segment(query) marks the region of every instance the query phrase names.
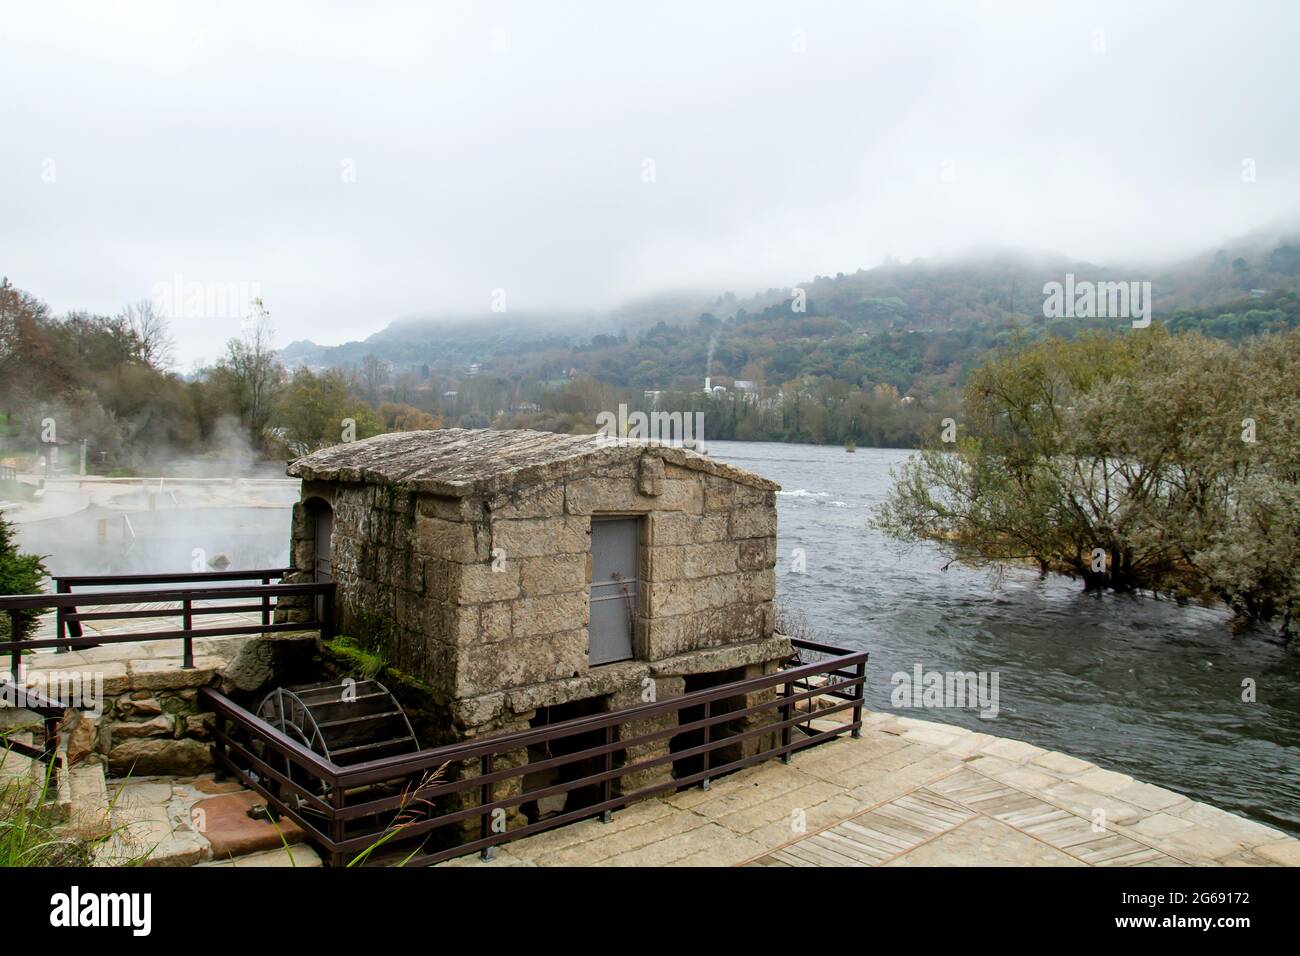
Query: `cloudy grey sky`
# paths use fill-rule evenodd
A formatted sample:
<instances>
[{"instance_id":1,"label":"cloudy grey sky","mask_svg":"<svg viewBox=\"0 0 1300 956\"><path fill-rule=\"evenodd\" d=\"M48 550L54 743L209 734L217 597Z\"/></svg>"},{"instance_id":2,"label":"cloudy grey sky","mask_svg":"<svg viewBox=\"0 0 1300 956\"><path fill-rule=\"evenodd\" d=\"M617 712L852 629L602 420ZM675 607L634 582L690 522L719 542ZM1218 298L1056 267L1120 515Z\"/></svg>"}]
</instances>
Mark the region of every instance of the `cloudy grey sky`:
<instances>
[{"instance_id":1,"label":"cloudy grey sky","mask_svg":"<svg viewBox=\"0 0 1300 956\"><path fill-rule=\"evenodd\" d=\"M875 264L884 256L938 256L990 242L1105 261L1186 254L1253 229L1300 222L1300 127L1296 114L1298 5L1292 2L738 2L304 3L57 3L4 3L0 38L0 272L59 309L111 310L180 281L257 287L284 343L301 336L331 343L365 336L403 313L488 311L493 289L504 289L510 312L611 305L624 298L684 286L739 293ZM174 327L182 367L215 357L239 320L178 317ZM1254 161L1255 182L1243 182L1243 161Z\"/></svg>"}]
</instances>

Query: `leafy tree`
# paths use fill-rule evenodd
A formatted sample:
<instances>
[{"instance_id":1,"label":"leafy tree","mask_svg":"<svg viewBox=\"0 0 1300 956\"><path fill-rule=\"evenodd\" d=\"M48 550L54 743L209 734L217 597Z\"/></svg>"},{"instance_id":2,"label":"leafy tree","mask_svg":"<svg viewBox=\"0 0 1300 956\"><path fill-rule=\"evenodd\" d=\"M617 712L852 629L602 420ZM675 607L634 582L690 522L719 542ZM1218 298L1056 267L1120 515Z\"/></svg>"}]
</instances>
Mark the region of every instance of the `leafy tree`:
<instances>
[{"instance_id":1,"label":"leafy tree","mask_svg":"<svg viewBox=\"0 0 1300 956\"><path fill-rule=\"evenodd\" d=\"M442 415L430 414L408 404L396 403L382 403L377 410L385 431L402 431L435 430L442 427Z\"/></svg>"},{"instance_id":2,"label":"leafy tree","mask_svg":"<svg viewBox=\"0 0 1300 956\"><path fill-rule=\"evenodd\" d=\"M384 429L375 414L365 402L351 392L346 376L334 369L318 375L304 367L295 371L290 381L279 397L274 416L276 427L274 433L293 455L298 456L344 441L346 422L351 421L352 438L361 439L381 433Z\"/></svg>"}]
</instances>

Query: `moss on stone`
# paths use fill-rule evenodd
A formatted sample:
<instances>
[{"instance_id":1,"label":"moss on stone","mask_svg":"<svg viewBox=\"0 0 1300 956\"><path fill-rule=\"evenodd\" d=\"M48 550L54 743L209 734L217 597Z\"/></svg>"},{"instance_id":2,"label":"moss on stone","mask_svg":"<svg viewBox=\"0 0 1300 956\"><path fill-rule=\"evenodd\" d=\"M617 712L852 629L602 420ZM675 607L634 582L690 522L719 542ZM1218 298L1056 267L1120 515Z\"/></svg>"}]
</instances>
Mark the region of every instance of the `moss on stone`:
<instances>
[{"instance_id":1,"label":"moss on stone","mask_svg":"<svg viewBox=\"0 0 1300 956\"><path fill-rule=\"evenodd\" d=\"M159 701L162 711L167 714L185 716L198 714L200 710L198 702L173 696L162 696Z\"/></svg>"},{"instance_id":2,"label":"moss on stone","mask_svg":"<svg viewBox=\"0 0 1300 956\"><path fill-rule=\"evenodd\" d=\"M376 678L389 667L385 658L373 650L363 647L352 638L346 635L341 635L320 642L322 653L328 664L352 671L364 678Z\"/></svg>"},{"instance_id":3,"label":"moss on stone","mask_svg":"<svg viewBox=\"0 0 1300 956\"><path fill-rule=\"evenodd\" d=\"M437 703L434 689L413 675L390 664L381 654L348 635L340 635L328 640L320 640L321 662L326 672L336 676L359 676L376 679L385 685L403 707L422 746L434 746L450 742L449 715L445 706Z\"/></svg>"}]
</instances>

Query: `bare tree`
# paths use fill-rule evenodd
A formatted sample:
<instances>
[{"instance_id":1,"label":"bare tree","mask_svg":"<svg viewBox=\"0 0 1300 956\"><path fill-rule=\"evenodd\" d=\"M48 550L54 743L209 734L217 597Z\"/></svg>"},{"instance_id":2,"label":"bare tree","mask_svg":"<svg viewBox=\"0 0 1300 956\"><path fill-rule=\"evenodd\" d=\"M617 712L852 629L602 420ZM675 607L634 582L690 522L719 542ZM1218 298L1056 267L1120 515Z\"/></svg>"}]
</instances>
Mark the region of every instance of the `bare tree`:
<instances>
[{"instance_id":1,"label":"bare tree","mask_svg":"<svg viewBox=\"0 0 1300 956\"><path fill-rule=\"evenodd\" d=\"M274 348L274 330L270 322L270 316L260 299L254 299L248 326L242 338L233 338L228 342L226 355L221 363L236 383L240 418L252 441L260 446L265 440L264 432L269 422L276 394L285 381L285 371Z\"/></svg>"},{"instance_id":2,"label":"bare tree","mask_svg":"<svg viewBox=\"0 0 1300 956\"><path fill-rule=\"evenodd\" d=\"M168 320L155 309L152 300L142 299L137 302L126 305L119 314L119 318L126 323L137 342L136 348L140 359L158 371L164 371L172 364L174 344L170 333Z\"/></svg>"},{"instance_id":3,"label":"bare tree","mask_svg":"<svg viewBox=\"0 0 1300 956\"><path fill-rule=\"evenodd\" d=\"M382 387L388 383L390 371L390 364L372 354L367 354L362 361L360 373L364 389L364 394L367 401L374 403L378 401Z\"/></svg>"}]
</instances>

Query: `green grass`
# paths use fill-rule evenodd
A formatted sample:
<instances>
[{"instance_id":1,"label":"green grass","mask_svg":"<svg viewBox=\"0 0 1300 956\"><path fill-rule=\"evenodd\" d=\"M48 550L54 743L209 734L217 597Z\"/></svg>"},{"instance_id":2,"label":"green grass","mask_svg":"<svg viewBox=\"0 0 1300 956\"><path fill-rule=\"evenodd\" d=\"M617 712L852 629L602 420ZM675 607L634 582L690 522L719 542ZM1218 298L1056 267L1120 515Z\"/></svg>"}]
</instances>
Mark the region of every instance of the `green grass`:
<instances>
[{"instance_id":1,"label":"green grass","mask_svg":"<svg viewBox=\"0 0 1300 956\"><path fill-rule=\"evenodd\" d=\"M40 783L25 778L9 778L0 788L0 867L67 866L89 866L93 843L62 835L45 800L53 784L53 763L47 764ZM8 757L9 749L7 739L2 752Z\"/></svg>"},{"instance_id":2,"label":"green grass","mask_svg":"<svg viewBox=\"0 0 1300 956\"><path fill-rule=\"evenodd\" d=\"M373 843L364 849L346 864L348 868L364 866L374 853L402 834L405 829L426 818L427 814L438 812L433 803L424 796L424 792L443 781L448 764L444 763L435 770L427 771L415 787L408 786L403 792L400 804L393 818ZM424 846L423 841L392 866L403 867L421 852Z\"/></svg>"},{"instance_id":3,"label":"green grass","mask_svg":"<svg viewBox=\"0 0 1300 956\"><path fill-rule=\"evenodd\" d=\"M10 777L0 784L0 868L19 867L91 866L97 849L119 831L111 826L107 814L104 820L81 820L68 824L58 819L48 801L54 782L54 762L46 763L39 783L30 777ZM0 757L7 757L10 751L8 736L33 728L13 727L0 732ZM122 861L121 865L137 865L143 861L144 856Z\"/></svg>"}]
</instances>

